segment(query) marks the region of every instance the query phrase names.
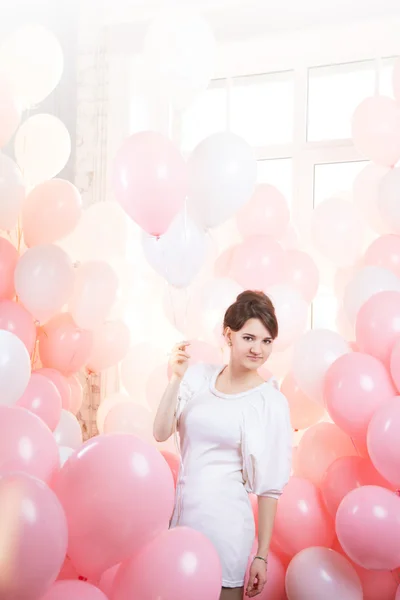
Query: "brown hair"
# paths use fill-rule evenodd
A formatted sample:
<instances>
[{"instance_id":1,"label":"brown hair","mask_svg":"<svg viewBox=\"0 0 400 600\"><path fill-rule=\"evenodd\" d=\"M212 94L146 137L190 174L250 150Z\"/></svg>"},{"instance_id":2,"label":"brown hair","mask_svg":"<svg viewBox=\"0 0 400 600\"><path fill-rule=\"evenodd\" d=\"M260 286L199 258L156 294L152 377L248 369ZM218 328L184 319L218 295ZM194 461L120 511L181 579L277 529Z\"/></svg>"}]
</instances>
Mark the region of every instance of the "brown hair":
<instances>
[{"instance_id":1,"label":"brown hair","mask_svg":"<svg viewBox=\"0 0 400 600\"><path fill-rule=\"evenodd\" d=\"M224 317L223 327L224 331L228 327L235 332L239 331L249 319L259 319L268 330L274 340L278 335L278 324L273 304L269 297L260 291L246 290L237 296L236 300L227 310Z\"/></svg>"}]
</instances>

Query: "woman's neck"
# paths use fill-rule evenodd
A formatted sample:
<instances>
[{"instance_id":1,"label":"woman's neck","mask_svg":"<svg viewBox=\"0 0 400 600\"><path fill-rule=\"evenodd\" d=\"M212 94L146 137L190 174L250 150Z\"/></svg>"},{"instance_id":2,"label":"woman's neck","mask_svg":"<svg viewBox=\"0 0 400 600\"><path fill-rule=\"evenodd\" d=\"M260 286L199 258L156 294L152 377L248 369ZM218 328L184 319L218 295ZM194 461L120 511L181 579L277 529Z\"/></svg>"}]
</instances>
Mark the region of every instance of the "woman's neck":
<instances>
[{"instance_id":1,"label":"woman's neck","mask_svg":"<svg viewBox=\"0 0 400 600\"><path fill-rule=\"evenodd\" d=\"M231 360L228 365L223 370L218 378L220 386L226 388L227 393L239 393L243 391L246 391L251 388L263 383L264 381L257 372L246 368L240 365L236 365Z\"/></svg>"}]
</instances>

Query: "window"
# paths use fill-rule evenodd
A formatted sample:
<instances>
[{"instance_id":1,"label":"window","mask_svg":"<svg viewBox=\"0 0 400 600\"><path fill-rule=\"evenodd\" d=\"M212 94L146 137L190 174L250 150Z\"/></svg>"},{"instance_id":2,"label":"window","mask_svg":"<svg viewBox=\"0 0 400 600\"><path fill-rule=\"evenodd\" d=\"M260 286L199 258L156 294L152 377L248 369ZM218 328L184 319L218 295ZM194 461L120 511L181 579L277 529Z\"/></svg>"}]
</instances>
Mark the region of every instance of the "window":
<instances>
[{"instance_id":1,"label":"window","mask_svg":"<svg viewBox=\"0 0 400 600\"><path fill-rule=\"evenodd\" d=\"M356 177L369 161L354 161L352 162L317 164L314 168L314 193L313 202L314 208L323 201L338 194L347 193L352 189L353 182Z\"/></svg>"}]
</instances>

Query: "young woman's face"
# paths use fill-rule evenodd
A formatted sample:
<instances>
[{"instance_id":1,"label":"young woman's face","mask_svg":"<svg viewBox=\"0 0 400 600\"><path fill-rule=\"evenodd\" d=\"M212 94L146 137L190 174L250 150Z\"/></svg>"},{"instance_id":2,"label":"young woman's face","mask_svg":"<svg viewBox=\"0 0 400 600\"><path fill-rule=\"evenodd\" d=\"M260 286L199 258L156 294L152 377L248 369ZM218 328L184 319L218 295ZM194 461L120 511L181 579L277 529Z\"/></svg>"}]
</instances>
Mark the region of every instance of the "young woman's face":
<instances>
[{"instance_id":1,"label":"young woman's face","mask_svg":"<svg viewBox=\"0 0 400 600\"><path fill-rule=\"evenodd\" d=\"M248 369L257 370L264 364L272 352L273 340L269 331L259 319L249 319L239 332L233 332L228 330L225 335L229 344L231 345L232 358L238 363Z\"/></svg>"}]
</instances>

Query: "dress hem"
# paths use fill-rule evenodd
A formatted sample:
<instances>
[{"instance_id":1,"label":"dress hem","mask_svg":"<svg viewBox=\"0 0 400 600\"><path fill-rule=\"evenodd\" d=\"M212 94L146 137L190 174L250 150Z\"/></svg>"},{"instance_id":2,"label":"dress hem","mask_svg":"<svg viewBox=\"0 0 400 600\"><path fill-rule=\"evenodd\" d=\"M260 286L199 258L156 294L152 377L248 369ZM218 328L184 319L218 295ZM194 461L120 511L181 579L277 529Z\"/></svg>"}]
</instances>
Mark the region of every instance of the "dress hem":
<instances>
[{"instance_id":1,"label":"dress hem","mask_svg":"<svg viewBox=\"0 0 400 600\"><path fill-rule=\"evenodd\" d=\"M244 587L244 580L240 581L232 582L233 581L222 580L222 587L229 588L237 588Z\"/></svg>"}]
</instances>

